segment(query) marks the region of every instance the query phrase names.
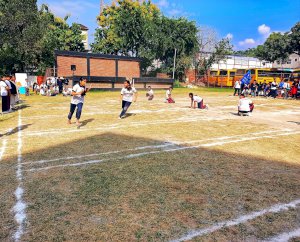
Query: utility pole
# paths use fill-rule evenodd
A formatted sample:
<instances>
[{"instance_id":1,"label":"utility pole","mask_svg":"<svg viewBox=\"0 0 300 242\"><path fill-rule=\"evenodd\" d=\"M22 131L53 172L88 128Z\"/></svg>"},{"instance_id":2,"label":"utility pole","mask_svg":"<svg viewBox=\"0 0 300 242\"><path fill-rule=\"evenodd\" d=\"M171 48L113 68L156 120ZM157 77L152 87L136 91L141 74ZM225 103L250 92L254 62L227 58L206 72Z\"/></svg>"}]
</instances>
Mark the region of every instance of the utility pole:
<instances>
[{"instance_id":1,"label":"utility pole","mask_svg":"<svg viewBox=\"0 0 300 242\"><path fill-rule=\"evenodd\" d=\"M175 48L174 58L173 71L173 79L175 79L175 73L176 61L177 49Z\"/></svg>"}]
</instances>

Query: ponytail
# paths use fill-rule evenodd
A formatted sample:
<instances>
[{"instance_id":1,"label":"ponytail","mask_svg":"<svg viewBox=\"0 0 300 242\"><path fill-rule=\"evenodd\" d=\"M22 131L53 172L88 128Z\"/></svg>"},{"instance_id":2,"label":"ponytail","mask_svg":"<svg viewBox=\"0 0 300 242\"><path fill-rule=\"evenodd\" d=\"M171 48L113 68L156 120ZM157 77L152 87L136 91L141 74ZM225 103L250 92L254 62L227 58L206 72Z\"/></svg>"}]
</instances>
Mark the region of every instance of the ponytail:
<instances>
[{"instance_id":1,"label":"ponytail","mask_svg":"<svg viewBox=\"0 0 300 242\"><path fill-rule=\"evenodd\" d=\"M132 89L131 84L129 80L126 80L126 82L128 85L127 90L130 91Z\"/></svg>"}]
</instances>

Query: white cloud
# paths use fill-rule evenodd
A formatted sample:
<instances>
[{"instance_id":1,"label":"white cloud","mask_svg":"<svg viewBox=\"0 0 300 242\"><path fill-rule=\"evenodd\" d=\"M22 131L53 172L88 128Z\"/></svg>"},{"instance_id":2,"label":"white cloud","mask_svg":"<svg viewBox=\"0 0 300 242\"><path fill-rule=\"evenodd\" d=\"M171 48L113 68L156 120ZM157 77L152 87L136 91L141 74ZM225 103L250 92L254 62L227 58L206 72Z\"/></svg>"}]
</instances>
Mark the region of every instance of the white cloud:
<instances>
[{"instance_id":1,"label":"white cloud","mask_svg":"<svg viewBox=\"0 0 300 242\"><path fill-rule=\"evenodd\" d=\"M229 33L224 37L230 40L232 40L234 36L232 35L234 34Z\"/></svg>"},{"instance_id":2,"label":"white cloud","mask_svg":"<svg viewBox=\"0 0 300 242\"><path fill-rule=\"evenodd\" d=\"M263 24L258 27L258 32L266 38L271 34L271 28L265 24Z\"/></svg>"},{"instance_id":3,"label":"white cloud","mask_svg":"<svg viewBox=\"0 0 300 242\"><path fill-rule=\"evenodd\" d=\"M99 5L93 4L83 0L72 1L68 0L64 0L64 1L57 2L59 1L51 2L49 5L50 10L55 14L61 17L63 17L69 14L74 17L78 17L80 15L84 13L86 13L91 9L99 8L99 12L100 10L100 9Z\"/></svg>"},{"instance_id":4,"label":"white cloud","mask_svg":"<svg viewBox=\"0 0 300 242\"><path fill-rule=\"evenodd\" d=\"M173 16L178 16L178 15L183 13L181 10L174 8L168 11L168 15Z\"/></svg>"},{"instance_id":5,"label":"white cloud","mask_svg":"<svg viewBox=\"0 0 300 242\"><path fill-rule=\"evenodd\" d=\"M169 7L169 2L166 0L159 0L157 4L158 6L162 8L166 8Z\"/></svg>"},{"instance_id":6,"label":"white cloud","mask_svg":"<svg viewBox=\"0 0 300 242\"><path fill-rule=\"evenodd\" d=\"M254 47L252 46L256 45L256 41L255 40L251 38L248 38L243 41L240 41L239 44L240 46L245 47Z\"/></svg>"}]
</instances>

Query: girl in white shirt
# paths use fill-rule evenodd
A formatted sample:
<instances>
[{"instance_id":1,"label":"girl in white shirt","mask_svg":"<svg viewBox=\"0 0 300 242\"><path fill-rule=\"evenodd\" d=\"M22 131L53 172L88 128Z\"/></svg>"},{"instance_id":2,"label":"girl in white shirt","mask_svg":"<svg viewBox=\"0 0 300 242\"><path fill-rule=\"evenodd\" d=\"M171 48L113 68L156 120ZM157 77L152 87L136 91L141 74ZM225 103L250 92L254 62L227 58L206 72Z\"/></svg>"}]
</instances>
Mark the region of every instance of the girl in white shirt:
<instances>
[{"instance_id":1,"label":"girl in white shirt","mask_svg":"<svg viewBox=\"0 0 300 242\"><path fill-rule=\"evenodd\" d=\"M146 94L147 99L148 97L148 101L149 101L153 100L154 96L154 93L151 87L152 86L148 86L148 90Z\"/></svg>"},{"instance_id":2,"label":"girl in white shirt","mask_svg":"<svg viewBox=\"0 0 300 242\"><path fill-rule=\"evenodd\" d=\"M244 94L241 94L238 106L238 115L244 114L248 114L253 111L254 107L254 105L252 101L253 100L251 100L247 98L246 99Z\"/></svg>"},{"instance_id":3,"label":"girl in white shirt","mask_svg":"<svg viewBox=\"0 0 300 242\"><path fill-rule=\"evenodd\" d=\"M190 108L194 108L195 110L196 106L197 103L197 107L200 109L206 109L208 108L206 104L205 106L203 103L203 99L199 96L192 94L194 93L189 93L189 96L191 100L191 104Z\"/></svg>"},{"instance_id":4,"label":"girl in white shirt","mask_svg":"<svg viewBox=\"0 0 300 242\"><path fill-rule=\"evenodd\" d=\"M135 88L131 86L131 84L127 79L124 83L124 87L121 91L122 109L122 110L119 117L120 119L124 118L126 113L132 102L136 102L137 96L137 92Z\"/></svg>"}]
</instances>

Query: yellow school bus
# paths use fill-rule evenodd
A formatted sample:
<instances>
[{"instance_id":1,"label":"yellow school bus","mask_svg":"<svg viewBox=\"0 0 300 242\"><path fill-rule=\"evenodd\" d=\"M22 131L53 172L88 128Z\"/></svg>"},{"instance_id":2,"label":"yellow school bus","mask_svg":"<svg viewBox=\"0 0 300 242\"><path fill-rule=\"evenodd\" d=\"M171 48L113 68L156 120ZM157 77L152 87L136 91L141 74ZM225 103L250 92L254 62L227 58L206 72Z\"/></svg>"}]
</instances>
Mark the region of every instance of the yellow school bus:
<instances>
[{"instance_id":1,"label":"yellow school bus","mask_svg":"<svg viewBox=\"0 0 300 242\"><path fill-rule=\"evenodd\" d=\"M250 69L251 73L251 81L252 83L255 79L258 83L266 81L267 83L270 82L274 81L279 82L282 80L286 79L290 79L292 72L292 70L290 69L285 69L267 68L259 68L255 69Z\"/></svg>"},{"instance_id":2,"label":"yellow school bus","mask_svg":"<svg viewBox=\"0 0 300 242\"><path fill-rule=\"evenodd\" d=\"M294 69L291 76L290 80L291 82L296 81L300 81L300 69Z\"/></svg>"},{"instance_id":3,"label":"yellow school bus","mask_svg":"<svg viewBox=\"0 0 300 242\"><path fill-rule=\"evenodd\" d=\"M208 80L210 85L218 86L223 87L232 87L234 84L236 80L240 80L244 75L246 72L246 70L244 69L222 69L220 70L211 70L209 73Z\"/></svg>"}]
</instances>

